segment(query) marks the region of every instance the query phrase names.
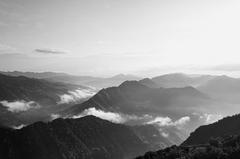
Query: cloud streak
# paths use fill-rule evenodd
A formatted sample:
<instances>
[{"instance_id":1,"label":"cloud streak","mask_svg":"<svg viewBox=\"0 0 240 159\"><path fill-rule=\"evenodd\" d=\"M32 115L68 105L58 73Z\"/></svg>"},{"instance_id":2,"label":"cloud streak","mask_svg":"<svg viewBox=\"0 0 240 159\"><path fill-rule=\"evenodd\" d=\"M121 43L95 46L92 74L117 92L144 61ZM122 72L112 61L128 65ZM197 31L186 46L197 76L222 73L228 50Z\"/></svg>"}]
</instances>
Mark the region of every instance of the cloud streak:
<instances>
[{"instance_id":1,"label":"cloud streak","mask_svg":"<svg viewBox=\"0 0 240 159\"><path fill-rule=\"evenodd\" d=\"M59 100L58 104L66 104L79 101L79 100L83 99L88 98L96 94L96 90L90 89L78 89L74 91L68 91L68 94L64 94L59 96L60 98L60 102Z\"/></svg>"},{"instance_id":2,"label":"cloud streak","mask_svg":"<svg viewBox=\"0 0 240 159\"><path fill-rule=\"evenodd\" d=\"M114 123L124 123L132 121L139 121L141 120L148 121L153 118L151 115L146 114L142 116L132 115L120 113L115 112L105 111L98 109L97 109L94 107L86 109L83 112L77 115L70 117L66 117L69 118L74 118L74 119L83 117L88 115L92 115L102 119L110 121Z\"/></svg>"},{"instance_id":3,"label":"cloud streak","mask_svg":"<svg viewBox=\"0 0 240 159\"><path fill-rule=\"evenodd\" d=\"M35 49L34 51L38 53L47 54L65 54L68 52L53 49Z\"/></svg>"},{"instance_id":4,"label":"cloud streak","mask_svg":"<svg viewBox=\"0 0 240 159\"><path fill-rule=\"evenodd\" d=\"M8 111L15 113L26 111L32 108L39 108L40 106L40 105L33 101L29 101L29 102L22 100L11 102L9 102L5 100L4 101L0 101L0 105L1 104L5 107L6 107Z\"/></svg>"},{"instance_id":5,"label":"cloud streak","mask_svg":"<svg viewBox=\"0 0 240 159\"><path fill-rule=\"evenodd\" d=\"M100 118L106 120L110 121L114 123L123 123L127 121L128 120L124 118L121 114L112 112L107 112L100 110L97 109L93 107L94 108L91 108L84 110L81 114L71 117L75 119L78 118L80 118L88 115L92 115Z\"/></svg>"},{"instance_id":6,"label":"cloud streak","mask_svg":"<svg viewBox=\"0 0 240 159\"><path fill-rule=\"evenodd\" d=\"M16 126L12 126L13 129L21 129L27 125L24 124L23 124Z\"/></svg>"},{"instance_id":7,"label":"cloud streak","mask_svg":"<svg viewBox=\"0 0 240 159\"><path fill-rule=\"evenodd\" d=\"M157 117L154 119L147 122L146 124L156 124L160 126L161 127L169 126L173 126L180 127L184 125L188 122L190 121L190 117L189 116L185 116L181 118L175 121L174 122L171 118L167 117Z\"/></svg>"},{"instance_id":8,"label":"cloud streak","mask_svg":"<svg viewBox=\"0 0 240 159\"><path fill-rule=\"evenodd\" d=\"M202 115L201 114L200 119L203 119L204 120L206 124L210 124L215 122L221 119L222 118L224 117L222 115L214 114L210 114L206 113Z\"/></svg>"}]
</instances>

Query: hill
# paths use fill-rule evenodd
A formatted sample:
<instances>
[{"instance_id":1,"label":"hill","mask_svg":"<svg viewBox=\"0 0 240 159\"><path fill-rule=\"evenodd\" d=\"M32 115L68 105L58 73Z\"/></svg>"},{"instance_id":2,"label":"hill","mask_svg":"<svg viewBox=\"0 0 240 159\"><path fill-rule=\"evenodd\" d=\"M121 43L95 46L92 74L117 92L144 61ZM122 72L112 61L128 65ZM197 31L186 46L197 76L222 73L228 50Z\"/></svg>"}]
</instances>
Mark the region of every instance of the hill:
<instances>
[{"instance_id":1,"label":"hill","mask_svg":"<svg viewBox=\"0 0 240 159\"><path fill-rule=\"evenodd\" d=\"M0 128L0 158L9 159L24 159L28 158L41 159L68 159L77 158L100 159L121 159L125 158L128 159L132 158L148 149L148 145L142 142L142 140L136 135L132 129L124 125L116 124L91 116L87 116L79 119L57 119L48 123L38 122L23 128L19 130L15 130Z\"/></svg>"}]
</instances>

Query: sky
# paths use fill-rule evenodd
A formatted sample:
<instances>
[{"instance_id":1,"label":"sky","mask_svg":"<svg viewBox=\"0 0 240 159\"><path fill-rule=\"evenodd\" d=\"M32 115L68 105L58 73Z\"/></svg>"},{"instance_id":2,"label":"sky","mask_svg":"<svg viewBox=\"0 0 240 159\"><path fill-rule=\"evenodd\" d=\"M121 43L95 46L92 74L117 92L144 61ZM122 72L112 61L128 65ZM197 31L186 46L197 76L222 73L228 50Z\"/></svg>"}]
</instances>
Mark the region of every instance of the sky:
<instances>
[{"instance_id":1,"label":"sky","mask_svg":"<svg viewBox=\"0 0 240 159\"><path fill-rule=\"evenodd\" d=\"M81 75L109 76L121 73L138 75L143 76L151 76L164 73L176 72L199 73L207 73L240 75L240 19L240 0L66 0L0 0L0 70L5 71L28 71L41 72L48 71L63 72Z\"/></svg>"}]
</instances>

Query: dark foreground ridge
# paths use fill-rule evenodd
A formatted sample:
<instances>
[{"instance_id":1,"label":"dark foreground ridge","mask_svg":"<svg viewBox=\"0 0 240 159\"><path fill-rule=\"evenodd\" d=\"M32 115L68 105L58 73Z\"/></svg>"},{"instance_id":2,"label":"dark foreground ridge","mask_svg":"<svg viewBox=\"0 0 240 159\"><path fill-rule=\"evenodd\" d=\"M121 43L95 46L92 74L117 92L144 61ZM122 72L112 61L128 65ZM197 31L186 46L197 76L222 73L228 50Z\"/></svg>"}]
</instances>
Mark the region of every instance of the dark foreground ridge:
<instances>
[{"instance_id":1,"label":"dark foreground ridge","mask_svg":"<svg viewBox=\"0 0 240 159\"><path fill-rule=\"evenodd\" d=\"M192 133L190 135L188 139L184 141L182 145L186 146L189 145L204 144L210 140L211 138L215 138L220 137L232 135L240 135L240 126L239 128L240 122L240 114L239 114L237 115L236 115L224 118L212 124L201 126Z\"/></svg>"},{"instance_id":2,"label":"dark foreground ridge","mask_svg":"<svg viewBox=\"0 0 240 159\"><path fill-rule=\"evenodd\" d=\"M3 159L124 159L133 158L148 150L148 146L142 142L138 136L128 127L120 124L116 124L91 116L87 116L79 119L57 119L48 123L39 122L28 126L19 130L15 130L3 128L0 128L0 158Z\"/></svg>"},{"instance_id":3,"label":"dark foreground ridge","mask_svg":"<svg viewBox=\"0 0 240 159\"><path fill-rule=\"evenodd\" d=\"M240 136L236 135L234 136L226 136L222 138L218 137L220 138L211 139L208 143L204 144L195 145L189 146L174 146L161 150L154 152L148 152L143 156L138 157L135 159L239 159L240 153Z\"/></svg>"},{"instance_id":4,"label":"dark foreground ridge","mask_svg":"<svg viewBox=\"0 0 240 159\"><path fill-rule=\"evenodd\" d=\"M192 133L188 139L181 144L181 146L174 146L161 150L154 152L148 152L143 156L136 158L139 159L175 159L179 158L188 159L239 159L240 155L240 114L229 117L227 117L212 124L201 126Z\"/></svg>"}]
</instances>

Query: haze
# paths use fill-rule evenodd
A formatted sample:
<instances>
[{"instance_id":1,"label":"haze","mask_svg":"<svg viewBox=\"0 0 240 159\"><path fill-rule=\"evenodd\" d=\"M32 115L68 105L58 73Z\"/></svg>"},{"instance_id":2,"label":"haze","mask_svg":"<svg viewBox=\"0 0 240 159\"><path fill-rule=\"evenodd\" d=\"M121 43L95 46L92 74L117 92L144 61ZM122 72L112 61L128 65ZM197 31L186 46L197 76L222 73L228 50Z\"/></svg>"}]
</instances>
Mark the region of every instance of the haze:
<instances>
[{"instance_id":1,"label":"haze","mask_svg":"<svg viewBox=\"0 0 240 159\"><path fill-rule=\"evenodd\" d=\"M144 76L170 72L204 73L209 72L217 74L224 74L235 75L239 73L240 65L239 66L240 50L239 46L240 40L240 21L238 20L240 15L240 1L236 0L180 0L81 0L0 0L0 68L4 71L34 71L38 72L49 71L65 72L74 74L107 76L120 73L129 73Z\"/></svg>"}]
</instances>

